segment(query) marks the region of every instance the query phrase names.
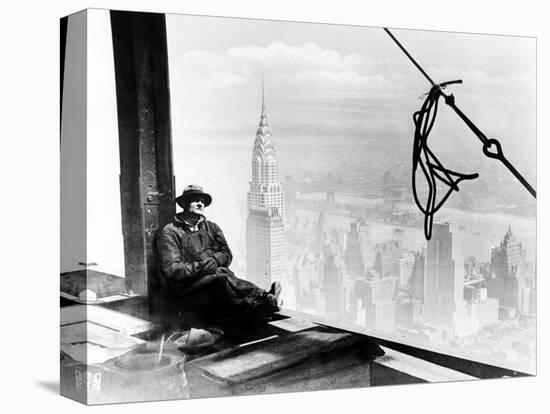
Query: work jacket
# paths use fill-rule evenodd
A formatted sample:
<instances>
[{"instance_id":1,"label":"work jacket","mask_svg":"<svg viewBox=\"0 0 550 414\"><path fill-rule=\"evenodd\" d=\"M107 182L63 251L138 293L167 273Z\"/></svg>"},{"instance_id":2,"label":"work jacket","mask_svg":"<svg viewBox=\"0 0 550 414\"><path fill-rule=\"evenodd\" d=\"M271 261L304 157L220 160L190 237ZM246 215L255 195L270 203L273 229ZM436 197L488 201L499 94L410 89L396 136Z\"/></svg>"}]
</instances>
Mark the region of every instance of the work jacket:
<instances>
[{"instance_id":1,"label":"work jacket","mask_svg":"<svg viewBox=\"0 0 550 414\"><path fill-rule=\"evenodd\" d=\"M220 227L216 224L203 218L194 226L184 221L181 213L175 216L173 222L167 225L161 230L158 240L158 248L161 269L166 282L170 285L175 283L188 285L200 279L204 275L201 269L205 260L211 257L215 259L218 267L228 267L232 260L232 254Z\"/></svg>"}]
</instances>

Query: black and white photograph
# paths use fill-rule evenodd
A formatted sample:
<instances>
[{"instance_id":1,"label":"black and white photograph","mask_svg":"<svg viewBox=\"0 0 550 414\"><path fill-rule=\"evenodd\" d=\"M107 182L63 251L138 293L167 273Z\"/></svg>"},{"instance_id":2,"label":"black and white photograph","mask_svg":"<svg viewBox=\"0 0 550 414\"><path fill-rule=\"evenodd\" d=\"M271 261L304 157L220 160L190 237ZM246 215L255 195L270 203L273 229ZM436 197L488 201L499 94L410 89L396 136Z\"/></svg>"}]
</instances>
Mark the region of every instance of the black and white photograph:
<instances>
[{"instance_id":1,"label":"black and white photograph","mask_svg":"<svg viewBox=\"0 0 550 414\"><path fill-rule=\"evenodd\" d=\"M90 404L243 395L536 375L536 43L534 38L186 15L88 9L61 19L64 54L61 125L61 393ZM85 89L72 89L75 80L84 80ZM75 123L85 118L86 129Z\"/></svg>"},{"instance_id":2,"label":"black and white photograph","mask_svg":"<svg viewBox=\"0 0 550 414\"><path fill-rule=\"evenodd\" d=\"M273 402L272 410L316 410L344 408L349 395L351 407L374 399L378 410L394 399L399 408L425 412L446 403L476 411L504 405L511 390L529 388L532 401L545 374L544 321L544 187L543 82L542 26L482 24L477 16L472 24L442 23L434 10L433 21L359 17L330 20L321 14L232 12L227 9L89 3L57 10L55 39L57 95L53 97L51 146L55 149L53 205L39 187L33 198L58 216L37 234L36 220L45 219L39 204L26 218L54 263L45 281L31 289L51 306L50 339L32 331L43 310L38 301L33 307L10 300L10 311L32 309L36 317L16 323L27 333L12 336L11 349L32 336L36 348L51 340L48 354L24 352L30 358L48 359L57 370L34 381L37 392L68 401L63 406L101 405L105 407L187 409L237 410L242 400L244 411ZM25 256L14 269L40 268L40 258ZM507 409L529 406L520 393ZM39 147L27 147L28 156L41 159ZM19 237L12 247L28 252ZM31 198L32 183L20 197ZM418 398L432 405L423 409Z\"/></svg>"}]
</instances>

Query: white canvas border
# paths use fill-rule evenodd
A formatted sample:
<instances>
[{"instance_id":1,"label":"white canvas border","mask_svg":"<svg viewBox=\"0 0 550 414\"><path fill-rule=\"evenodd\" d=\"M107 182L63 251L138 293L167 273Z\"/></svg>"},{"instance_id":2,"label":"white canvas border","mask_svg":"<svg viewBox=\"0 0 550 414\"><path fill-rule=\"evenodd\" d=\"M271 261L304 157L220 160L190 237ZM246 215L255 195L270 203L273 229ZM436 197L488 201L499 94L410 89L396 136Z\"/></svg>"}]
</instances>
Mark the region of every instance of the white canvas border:
<instances>
[{"instance_id":1,"label":"white canvas border","mask_svg":"<svg viewBox=\"0 0 550 414\"><path fill-rule=\"evenodd\" d=\"M429 412L516 412L534 409L542 403L549 380L547 357L548 332L540 321L546 321L547 309L544 298L548 290L544 252L548 221L543 214L546 205L545 176L548 172L544 156L548 151L548 121L543 118L548 112L548 78L542 74L550 72L548 59L550 35L542 3L533 1L513 2L494 2L464 1L446 3L434 1L351 2L280 1L269 3L246 1L195 1L181 2L157 0L154 4L149 1L79 1L60 0L56 2L25 1L3 5L2 15L3 63L1 67L6 89L2 93L2 112L5 116L1 167L6 184L3 190L2 216L5 220L2 244L8 266L3 267L2 316L4 332L2 348L6 361L2 375L6 407L54 412L78 412L87 408L59 396L53 390L58 374L58 336L59 212L58 81L59 17L87 7L185 13L338 23L538 36L538 166L539 238L538 243L539 307L539 377L533 378L449 384L419 385L271 396L136 404L96 408L104 412L144 412L154 409L205 412L248 412L277 413L310 411L329 412L346 409L350 411ZM30 252L25 248L31 235L35 238Z\"/></svg>"}]
</instances>

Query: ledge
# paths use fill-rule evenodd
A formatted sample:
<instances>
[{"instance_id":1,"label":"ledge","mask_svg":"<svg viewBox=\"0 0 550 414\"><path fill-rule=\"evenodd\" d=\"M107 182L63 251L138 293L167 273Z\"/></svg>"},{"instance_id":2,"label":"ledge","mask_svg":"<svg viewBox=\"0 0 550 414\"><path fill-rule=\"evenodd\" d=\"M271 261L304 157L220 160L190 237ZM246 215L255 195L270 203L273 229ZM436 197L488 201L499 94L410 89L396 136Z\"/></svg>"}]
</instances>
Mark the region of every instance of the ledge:
<instances>
[{"instance_id":1,"label":"ledge","mask_svg":"<svg viewBox=\"0 0 550 414\"><path fill-rule=\"evenodd\" d=\"M399 342L399 339L378 331L374 332L368 331L364 328L346 322L330 320L330 319L287 309L282 309L279 313L284 316L302 319L311 322L365 335L370 337L381 346L428 363L455 371L464 374L473 378L483 379L509 377L518 377L529 376L533 374L523 372L512 367L505 367L485 362L473 360L463 353L457 355L447 353L444 348L430 345L410 342Z\"/></svg>"},{"instance_id":2,"label":"ledge","mask_svg":"<svg viewBox=\"0 0 550 414\"><path fill-rule=\"evenodd\" d=\"M409 383L462 381L479 379L478 378L420 359L386 347L382 347L385 353L385 355L376 359L373 363L372 370L372 386L385 385L395 385Z\"/></svg>"}]
</instances>

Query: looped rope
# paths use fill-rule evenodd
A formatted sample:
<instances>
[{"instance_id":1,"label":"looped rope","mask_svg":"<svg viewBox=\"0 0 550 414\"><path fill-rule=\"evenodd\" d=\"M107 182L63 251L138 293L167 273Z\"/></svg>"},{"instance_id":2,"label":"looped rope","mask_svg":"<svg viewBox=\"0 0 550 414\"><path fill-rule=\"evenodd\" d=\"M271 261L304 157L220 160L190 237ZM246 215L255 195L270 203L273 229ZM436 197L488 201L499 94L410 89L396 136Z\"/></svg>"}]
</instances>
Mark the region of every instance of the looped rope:
<instances>
[{"instance_id":1,"label":"looped rope","mask_svg":"<svg viewBox=\"0 0 550 414\"><path fill-rule=\"evenodd\" d=\"M453 191L458 191L458 184L461 180L478 178L478 174L461 174L444 168L427 146L427 139L435 121L439 97L444 96L446 104L453 109L458 116L462 119L483 145L483 152L487 157L499 160L518 180L535 199L536 191L511 163L507 160L503 153L499 141L495 139L489 139L455 104L455 99L452 94L447 95L442 91L447 85L455 83L462 83L461 80L445 82L437 85L388 29L384 27L385 31L430 83L432 87L420 111L416 112L413 116L416 128L413 155L413 177L412 181L414 198L417 205L425 216L424 230L427 241L431 238L431 232L433 221L433 216L443 204ZM428 200L425 206L421 204L418 198L416 187L416 171L419 163L427 181L429 189ZM440 202L436 206L436 178L450 187Z\"/></svg>"},{"instance_id":2,"label":"looped rope","mask_svg":"<svg viewBox=\"0 0 550 414\"><path fill-rule=\"evenodd\" d=\"M413 193L416 204L425 217L424 224L424 231L426 239L430 240L432 231L433 219L434 215L443 205L453 191L459 191L458 184L463 180L470 180L478 177L478 173L470 174L462 174L445 168L428 146L428 137L434 125L437 113L439 97L443 95L441 89L451 83L457 83L461 81L453 81L434 86L430 90L420 110L414 113L413 117L415 129L413 153L412 186ZM428 186L428 196L425 204L421 203L418 195L416 181L418 166L420 165ZM449 188L439 202L436 202L437 194L437 184L438 180ZM445 97L447 103L447 99L455 99L450 95Z\"/></svg>"}]
</instances>

